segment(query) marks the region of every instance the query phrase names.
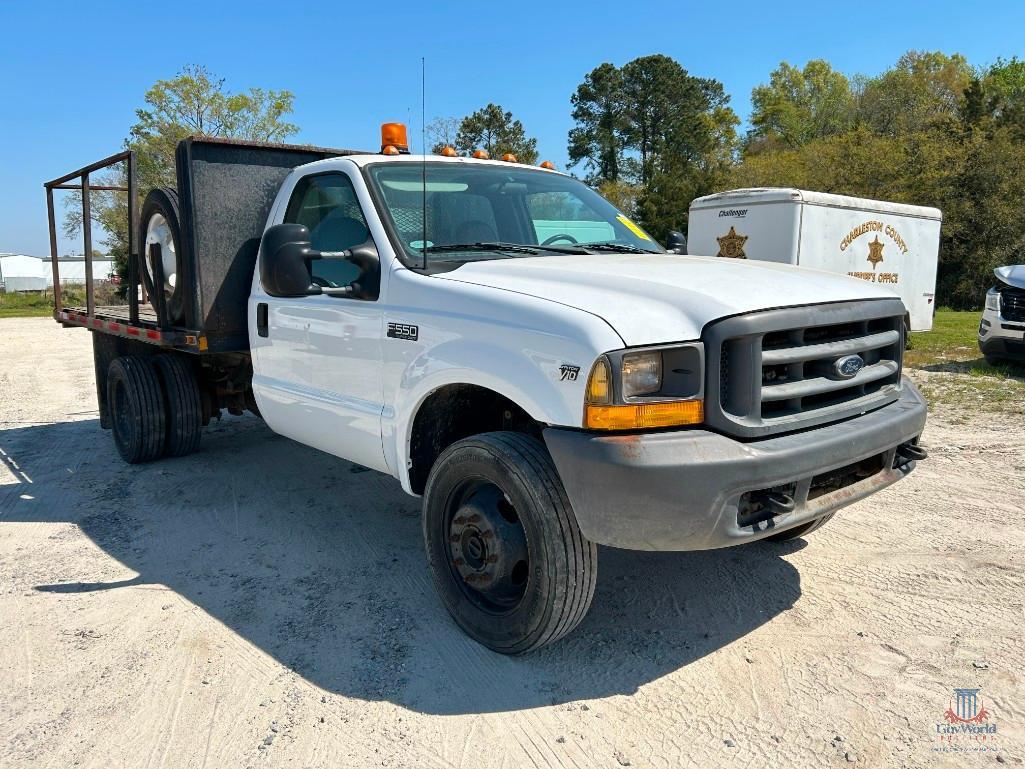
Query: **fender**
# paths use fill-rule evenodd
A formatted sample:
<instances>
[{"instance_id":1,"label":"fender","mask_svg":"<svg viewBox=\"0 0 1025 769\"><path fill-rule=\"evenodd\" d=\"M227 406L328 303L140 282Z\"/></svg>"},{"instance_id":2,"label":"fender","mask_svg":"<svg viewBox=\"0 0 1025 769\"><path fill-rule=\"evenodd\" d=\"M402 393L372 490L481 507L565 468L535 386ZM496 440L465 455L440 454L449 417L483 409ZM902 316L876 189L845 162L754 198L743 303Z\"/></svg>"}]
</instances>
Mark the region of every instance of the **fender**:
<instances>
[{"instance_id":1,"label":"fender","mask_svg":"<svg viewBox=\"0 0 1025 769\"><path fill-rule=\"evenodd\" d=\"M466 339L457 339L436 346L416 357L404 371L392 406L386 406L383 418L383 439L386 459L406 492L411 494L407 464L413 425L420 408L430 395L445 386L459 384L474 385L494 391L515 403L534 419L545 424L575 427L580 426L587 373L596 355L583 345L569 345L570 340L562 340L565 353L560 355L541 350L515 350L496 341L468 343ZM578 365L580 373L571 378L562 372L565 365Z\"/></svg>"}]
</instances>

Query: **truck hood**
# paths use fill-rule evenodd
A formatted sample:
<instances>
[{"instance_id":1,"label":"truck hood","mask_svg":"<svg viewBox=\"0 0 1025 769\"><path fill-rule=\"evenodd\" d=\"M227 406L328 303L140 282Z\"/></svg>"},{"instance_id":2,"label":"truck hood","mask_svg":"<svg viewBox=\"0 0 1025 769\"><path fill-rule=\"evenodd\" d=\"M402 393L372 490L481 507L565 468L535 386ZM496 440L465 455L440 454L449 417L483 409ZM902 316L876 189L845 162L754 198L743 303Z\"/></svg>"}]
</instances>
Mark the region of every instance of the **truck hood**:
<instances>
[{"instance_id":1,"label":"truck hood","mask_svg":"<svg viewBox=\"0 0 1025 769\"><path fill-rule=\"evenodd\" d=\"M1020 288L1025 288L1025 265L1011 265L995 268L994 273L998 279L1010 286Z\"/></svg>"},{"instance_id":2,"label":"truck hood","mask_svg":"<svg viewBox=\"0 0 1025 769\"><path fill-rule=\"evenodd\" d=\"M732 315L773 308L830 302L892 298L896 294L876 284L832 273L767 262L660 254L604 254L515 258L472 262L437 277L518 292L571 306L603 318L629 346L699 339L704 326L713 320Z\"/></svg>"}]
</instances>

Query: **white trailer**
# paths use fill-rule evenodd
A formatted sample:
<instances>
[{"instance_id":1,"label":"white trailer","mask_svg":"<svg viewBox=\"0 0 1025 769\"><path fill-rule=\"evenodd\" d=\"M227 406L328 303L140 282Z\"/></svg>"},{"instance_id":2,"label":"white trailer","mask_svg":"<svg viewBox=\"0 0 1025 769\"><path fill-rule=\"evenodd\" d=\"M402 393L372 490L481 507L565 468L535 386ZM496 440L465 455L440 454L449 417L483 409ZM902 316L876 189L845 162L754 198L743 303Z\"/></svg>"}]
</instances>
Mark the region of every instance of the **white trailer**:
<instances>
[{"instance_id":1,"label":"white trailer","mask_svg":"<svg viewBox=\"0 0 1025 769\"><path fill-rule=\"evenodd\" d=\"M908 311L910 331L926 331L932 329L941 219L940 209L787 188L755 188L733 190L697 198L691 203L688 230L688 253L693 254L777 262L843 274L890 288L899 295Z\"/></svg>"}]
</instances>

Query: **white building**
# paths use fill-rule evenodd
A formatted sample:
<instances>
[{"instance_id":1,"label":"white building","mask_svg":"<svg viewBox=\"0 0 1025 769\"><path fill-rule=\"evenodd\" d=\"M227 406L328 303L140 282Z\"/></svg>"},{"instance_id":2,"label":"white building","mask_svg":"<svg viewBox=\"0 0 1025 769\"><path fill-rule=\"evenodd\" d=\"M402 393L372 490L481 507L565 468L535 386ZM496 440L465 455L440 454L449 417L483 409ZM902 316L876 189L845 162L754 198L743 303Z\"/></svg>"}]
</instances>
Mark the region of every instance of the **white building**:
<instances>
[{"instance_id":1,"label":"white building","mask_svg":"<svg viewBox=\"0 0 1025 769\"><path fill-rule=\"evenodd\" d=\"M51 257L9 253L0 253L0 288L8 292L25 291L42 291L53 286L52 264ZM58 261L61 284L85 284L85 258L81 256L59 256ZM92 261L93 267L93 276L95 281L109 280L114 274L114 261L108 257L94 257Z\"/></svg>"}]
</instances>

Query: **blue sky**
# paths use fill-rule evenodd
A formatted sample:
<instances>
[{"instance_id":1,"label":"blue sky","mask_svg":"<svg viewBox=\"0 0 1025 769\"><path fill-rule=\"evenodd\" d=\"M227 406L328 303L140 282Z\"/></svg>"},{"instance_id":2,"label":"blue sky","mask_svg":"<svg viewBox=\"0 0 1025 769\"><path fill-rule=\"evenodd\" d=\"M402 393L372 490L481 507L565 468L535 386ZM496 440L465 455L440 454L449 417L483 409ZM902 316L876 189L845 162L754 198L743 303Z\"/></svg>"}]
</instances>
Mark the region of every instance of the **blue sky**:
<instances>
[{"instance_id":1,"label":"blue sky","mask_svg":"<svg viewBox=\"0 0 1025 769\"><path fill-rule=\"evenodd\" d=\"M48 251L42 182L118 150L146 90L157 79L172 77L185 63L202 63L226 79L230 89L288 88L297 96L293 120L302 128L297 140L329 146L376 148L380 122L398 120L419 128L421 55L427 59L427 117L467 114L491 100L512 111L538 140L541 156L565 167L571 95L586 73L605 60L620 64L641 55L660 52L674 57L693 74L722 80L742 119L750 112L750 92L782 60L801 65L811 58L825 58L844 73L876 74L910 48L964 53L975 66L989 64L999 56L1025 56L1025 2L997 1L978 4L959 2L643 2L608 4L589 2L446 3L246 2L89 3L85 2L3 2L0 19L0 250L42 254ZM81 243L61 241L61 253L81 250Z\"/></svg>"}]
</instances>

